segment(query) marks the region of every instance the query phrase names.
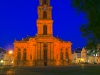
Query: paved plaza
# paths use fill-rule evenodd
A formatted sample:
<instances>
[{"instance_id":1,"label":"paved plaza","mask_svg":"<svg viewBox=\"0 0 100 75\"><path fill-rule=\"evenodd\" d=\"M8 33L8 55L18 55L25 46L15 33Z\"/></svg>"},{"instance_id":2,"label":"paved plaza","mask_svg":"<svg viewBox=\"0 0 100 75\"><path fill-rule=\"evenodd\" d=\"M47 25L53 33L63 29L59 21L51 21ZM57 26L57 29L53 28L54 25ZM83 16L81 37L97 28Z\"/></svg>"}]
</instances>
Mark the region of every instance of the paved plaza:
<instances>
[{"instance_id":1,"label":"paved plaza","mask_svg":"<svg viewBox=\"0 0 100 75\"><path fill-rule=\"evenodd\" d=\"M100 65L95 64L91 65L82 64L80 65L76 65L64 66L60 66L50 67L52 66L48 67L11 67L5 66L7 67L1 66L0 69L0 75L100 75Z\"/></svg>"}]
</instances>

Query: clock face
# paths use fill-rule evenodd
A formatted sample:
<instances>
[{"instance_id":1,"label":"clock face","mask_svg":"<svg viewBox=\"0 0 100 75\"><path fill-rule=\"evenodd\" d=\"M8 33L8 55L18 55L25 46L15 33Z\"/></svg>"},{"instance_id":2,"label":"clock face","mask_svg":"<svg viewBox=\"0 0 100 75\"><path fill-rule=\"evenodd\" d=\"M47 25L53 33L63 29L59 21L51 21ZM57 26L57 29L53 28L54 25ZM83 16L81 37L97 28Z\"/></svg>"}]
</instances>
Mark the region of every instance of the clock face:
<instances>
[{"instance_id":1,"label":"clock face","mask_svg":"<svg viewBox=\"0 0 100 75\"><path fill-rule=\"evenodd\" d=\"M44 7L44 11L45 10L48 8Z\"/></svg>"}]
</instances>

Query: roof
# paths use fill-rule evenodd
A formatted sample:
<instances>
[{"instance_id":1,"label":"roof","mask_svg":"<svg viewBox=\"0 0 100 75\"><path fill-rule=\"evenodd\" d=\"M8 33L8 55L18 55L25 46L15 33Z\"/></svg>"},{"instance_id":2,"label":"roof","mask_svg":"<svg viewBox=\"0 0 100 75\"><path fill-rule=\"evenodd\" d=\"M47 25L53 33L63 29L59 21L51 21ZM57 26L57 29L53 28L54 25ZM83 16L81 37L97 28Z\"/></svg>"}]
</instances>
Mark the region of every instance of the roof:
<instances>
[{"instance_id":1,"label":"roof","mask_svg":"<svg viewBox=\"0 0 100 75\"><path fill-rule=\"evenodd\" d=\"M25 38L23 38L23 41L29 41L30 38L34 38L36 36L28 36Z\"/></svg>"},{"instance_id":2,"label":"roof","mask_svg":"<svg viewBox=\"0 0 100 75\"><path fill-rule=\"evenodd\" d=\"M71 42L69 41L65 41L59 38L60 37L54 37L57 39L61 42Z\"/></svg>"},{"instance_id":3,"label":"roof","mask_svg":"<svg viewBox=\"0 0 100 75\"><path fill-rule=\"evenodd\" d=\"M22 38L21 42L22 41L29 41L30 38L34 38L36 36L27 36L26 38ZM15 38L15 41L19 41L21 40L16 40Z\"/></svg>"},{"instance_id":4,"label":"roof","mask_svg":"<svg viewBox=\"0 0 100 75\"><path fill-rule=\"evenodd\" d=\"M76 53L81 53L82 49L83 48L77 48L73 51Z\"/></svg>"},{"instance_id":5,"label":"roof","mask_svg":"<svg viewBox=\"0 0 100 75\"><path fill-rule=\"evenodd\" d=\"M0 54L2 52L7 53L5 52L7 51L2 48L0 48Z\"/></svg>"},{"instance_id":6,"label":"roof","mask_svg":"<svg viewBox=\"0 0 100 75\"><path fill-rule=\"evenodd\" d=\"M57 40L58 38L58 40L63 42L63 40L57 37L55 37Z\"/></svg>"}]
</instances>

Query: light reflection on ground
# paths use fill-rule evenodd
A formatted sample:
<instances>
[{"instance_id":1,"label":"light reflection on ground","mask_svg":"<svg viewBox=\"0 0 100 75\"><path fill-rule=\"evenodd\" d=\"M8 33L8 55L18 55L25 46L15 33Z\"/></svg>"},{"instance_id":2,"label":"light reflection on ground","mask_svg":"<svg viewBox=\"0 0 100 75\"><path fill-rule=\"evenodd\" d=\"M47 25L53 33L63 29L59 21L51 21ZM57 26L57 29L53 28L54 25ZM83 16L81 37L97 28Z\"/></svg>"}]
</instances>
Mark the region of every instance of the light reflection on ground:
<instances>
[{"instance_id":1,"label":"light reflection on ground","mask_svg":"<svg viewBox=\"0 0 100 75\"><path fill-rule=\"evenodd\" d=\"M16 75L15 71L13 70L8 70L6 73L6 75Z\"/></svg>"}]
</instances>

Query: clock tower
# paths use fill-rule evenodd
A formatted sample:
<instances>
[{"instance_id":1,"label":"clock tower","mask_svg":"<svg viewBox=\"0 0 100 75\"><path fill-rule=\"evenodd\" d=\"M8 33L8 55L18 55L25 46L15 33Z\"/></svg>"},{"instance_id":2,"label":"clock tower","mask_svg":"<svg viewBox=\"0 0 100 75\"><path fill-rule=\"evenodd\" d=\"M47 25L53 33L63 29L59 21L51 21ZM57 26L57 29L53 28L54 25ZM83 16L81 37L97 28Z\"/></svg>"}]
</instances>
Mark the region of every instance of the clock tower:
<instances>
[{"instance_id":1,"label":"clock tower","mask_svg":"<svg viewBox=\"0 0 100 75\"><path fill-rule=\"evenodd\" d=\"M21 38L23 39L19 41L17 40L14 41L14 61L13 65L16 66L57 66L57 65L59 66L71 64L72 58L71 45L73 44L69 41L64 41L61 39L57 37L54 37L53 34L53 28L52 11L52 6L50 6L50 0L39 0L38 12L37 27L37 33L36 35L31 37L29 36L25 38Z\"/></svg>"},{"instance_id":2,"label":"clock tower","mask_svg":"<svg viewBox=\"0 0 100 75\"><path fill-rule=\"evenodd\" d=\"M53 25L52 14L52 6L50 6L50 0L38 0L40 1L40 5L38 7L38 14L37 27L38 33L37 31L37 36L53 36L53 28L52 30Z\"/></svg>"}]
</instances>

